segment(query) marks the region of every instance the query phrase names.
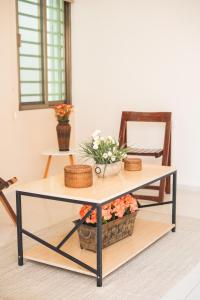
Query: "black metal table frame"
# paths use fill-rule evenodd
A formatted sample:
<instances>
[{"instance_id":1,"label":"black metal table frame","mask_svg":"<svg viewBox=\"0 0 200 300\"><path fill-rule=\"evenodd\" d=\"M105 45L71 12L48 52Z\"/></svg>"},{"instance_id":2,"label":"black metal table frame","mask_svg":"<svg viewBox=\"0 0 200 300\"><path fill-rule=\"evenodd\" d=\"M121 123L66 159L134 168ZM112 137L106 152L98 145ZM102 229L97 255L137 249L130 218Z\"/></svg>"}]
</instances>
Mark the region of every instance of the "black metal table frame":
<instances>
[{"instance_id":1,"label":"black metal table frame","mask_svg":"<svg viewBox=\"0 0 200 300\"><path fill-rule=\"evenodd\" d=\"M54 196L42 195L38 193L32 193L20 191L16 191L16 199L17 221L17 232L18 254L18 265L21 266L23 265L23 234L35 240L50 249L79 265L88 270L96 275L97 281L97 286L102 286L102 213L101 206L129 193L132 193L148 185L156 182L169 176L173 176L172 199L171 201L142 205L138 201L139 208L143 208L153 206L158 206L163 205L172 204L172 224L176 225L176 195L177 175L177 171L174 171L166 175L160 177L145 184L105 201L102 203L95 203L88 201L89 202L79 200L69 199ZM21 196L26 196L58 201L77 204L86 204L91 205L91 209L88 212L73 228L64 238L57 246L51 244L26 230L22 226L22 217ZM63 245L81 225L91 213L95 208L97 211L97 253L96 251L97 259L97 268L95 269L76 258L65 252L60 249ZM175 232L176 228L172 228L172 232Z\"/></svg>"}]
</instances>

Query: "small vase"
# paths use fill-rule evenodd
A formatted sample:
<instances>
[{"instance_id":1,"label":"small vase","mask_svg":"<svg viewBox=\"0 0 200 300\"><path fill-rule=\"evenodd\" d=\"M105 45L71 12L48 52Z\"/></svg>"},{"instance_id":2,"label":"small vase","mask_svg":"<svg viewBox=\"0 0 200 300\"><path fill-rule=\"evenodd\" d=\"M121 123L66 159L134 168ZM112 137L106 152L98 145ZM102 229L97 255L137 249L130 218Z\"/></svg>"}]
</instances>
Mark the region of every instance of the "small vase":
<instances>
[{"instance_id":1,"label":"small vase","mask_svg":"<svg viewBox=\"0 0 200 300\"><path fill-rule=\"evenodd\" d=\"M121 161L119 161L114 163L108 164L95 164L95 173L96 173L98 177L107 177L111 176L116 175L120 172L121 168Z\"/></svg>"},{"instance_id":2,"label":"small vase","mask_svg":"<svg viewBox=\"0 0 200 300\"><path fill-rule=\"evenodd\" d=\"M69 151L70 135L71 131L71 127L69 123L69 122L61 122L57 124L56 128L57 132L57 136L58 140L59 151Z\"/></svg>"}]
</instances>

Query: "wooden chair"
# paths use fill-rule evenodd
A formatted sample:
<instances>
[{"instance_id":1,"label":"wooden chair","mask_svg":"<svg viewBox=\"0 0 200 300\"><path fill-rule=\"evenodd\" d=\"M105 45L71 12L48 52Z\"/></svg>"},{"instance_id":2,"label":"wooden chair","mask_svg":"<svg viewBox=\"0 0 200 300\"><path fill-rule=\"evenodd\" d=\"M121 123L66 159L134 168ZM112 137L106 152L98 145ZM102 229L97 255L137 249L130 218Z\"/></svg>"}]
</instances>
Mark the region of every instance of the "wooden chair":
<instances>
[{"instance_id":1,"label":"wooden chair","mask_svg":"<svg viewBox=\"0 0 200 300\"><path fill-rule=\"evenodd\" d=\"M13 210L5 196L2 191L4 189L9 187L9 186L17 181L17 179L18 178L14 177L13 178L7 181L4 181L1 177L0 180L0 202L2 203L6 210L8 214L16 226L16 215Z\"/></svg>"},{"instance_id":2,"label":"wooden chair","mask_svg":"<svg viewBox=\"0 0 200 300\"><path fill-rule=\"evenodd\" d=\"M122 113L120 129L119 138L119 142L120 146L124 145L127 146L127 122L161 122L165 123L165 129L163 147L162 149L150 149L134 148L130 148L128 155L148 156L152 156L157 158L162 156L162 165L169 166L171 165L171 112L141 112L123 111ZM138 199L150 200L158 202L162 202L164 200L164 196L165 192L169 194L170 192L170 177L166 177L168 178L160 181L160 186L155 186L151 185L146 188L150 189L154 189L159 190L159 196L145 195L136 195Z\"/></svg>"}]
</instances>

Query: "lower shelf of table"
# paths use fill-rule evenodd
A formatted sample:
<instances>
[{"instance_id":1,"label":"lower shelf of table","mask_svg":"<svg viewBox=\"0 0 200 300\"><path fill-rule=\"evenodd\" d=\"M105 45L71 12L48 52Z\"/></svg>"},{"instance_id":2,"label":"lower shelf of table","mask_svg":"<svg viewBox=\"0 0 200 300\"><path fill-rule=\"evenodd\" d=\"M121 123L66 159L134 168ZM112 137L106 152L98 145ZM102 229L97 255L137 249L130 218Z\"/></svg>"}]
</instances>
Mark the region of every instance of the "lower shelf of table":
<instances>
[{"instance_id":1,"label":"lower shelf of table","mask_svg":"<svg viewBox=\"0 0 200 300\"><path fill-rule=\"evenodd\" d=\"M170 224L141 219L137 218L135 222L134 232L132 236L124 239L111 246L107 248L103 249L103 278L109 274L134 257L146 248L152 244L171 230L175 225ZM30 249L25 252L24 255L25 258L31 260L61 268L92 276L97 276L92 273L78 265L55 252L46 247L41 244L37 244L37 245ZM96 269L96 254L90 251L80 249L78 237L76 232L64 246L61 249ZM60 240L62 240L63 236L54 238L49 242L56 246Z\"/></svg>"}]
</instances>

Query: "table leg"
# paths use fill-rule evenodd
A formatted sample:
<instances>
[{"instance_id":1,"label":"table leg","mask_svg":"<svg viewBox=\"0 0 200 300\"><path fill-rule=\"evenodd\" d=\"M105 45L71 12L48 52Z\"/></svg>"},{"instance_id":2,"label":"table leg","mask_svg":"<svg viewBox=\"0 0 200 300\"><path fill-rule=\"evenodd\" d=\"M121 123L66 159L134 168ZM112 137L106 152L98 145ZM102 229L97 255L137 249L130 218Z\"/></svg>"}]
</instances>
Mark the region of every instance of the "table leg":
<instances>
[{"instance_id":1,"label":"table leg","mask_svg":"<svg viewBox=\"0 0 200 300\"><path fill-rule=\"evenodd\" d=\"M48 173L51 161L52 157L52 155L49 155L47 161L44 173L43 178L46 178L48 175Z\"/></svg>"},{"instance_id":2,"label":"table leg","mask_svg":"<svg viewBox=\"0 0 200 300\"><path fill-rule=\"evenodd\" d=\"M70 165L74 165L74 159L73 155L69 155L69 159Z\"/></svg>"},{"instance_id":3,"label":"table leg","mask_svg":"<svg viewBox=\"0 0 200 300\"><path fill-rule=\"evenodd\" d=\"M172 224L175 224L176 227L176 194L177 182L177 174L176 170L173 174L173 186L172 201L173 202L172 205ZM175 232L176 230L176 228L175 226L172 230L172 232Z\"/></svg>"},{"instance_id":4,"label":"table leg","mask_svg":"<svg viewBox=\"0 0 200 300\"><path fill-rule=\"evenodd\" d=\"M97 208L97 286L100 287L102 286L102 210L100 205L98 205Z\"/></svg>"},{"instance_id":5,"label":"table leg","mask_svg":"<svg viewBox=\"0 0 200 300\"><path fill-rule=\"evenodd\" d=\"M18 265L21 266L23 265L23 245L22 228L22 218L21 201L21 196L20 192L16 192L16 201L17 219L17 234L18 252Z\"/></svg>"}]
</instances>

